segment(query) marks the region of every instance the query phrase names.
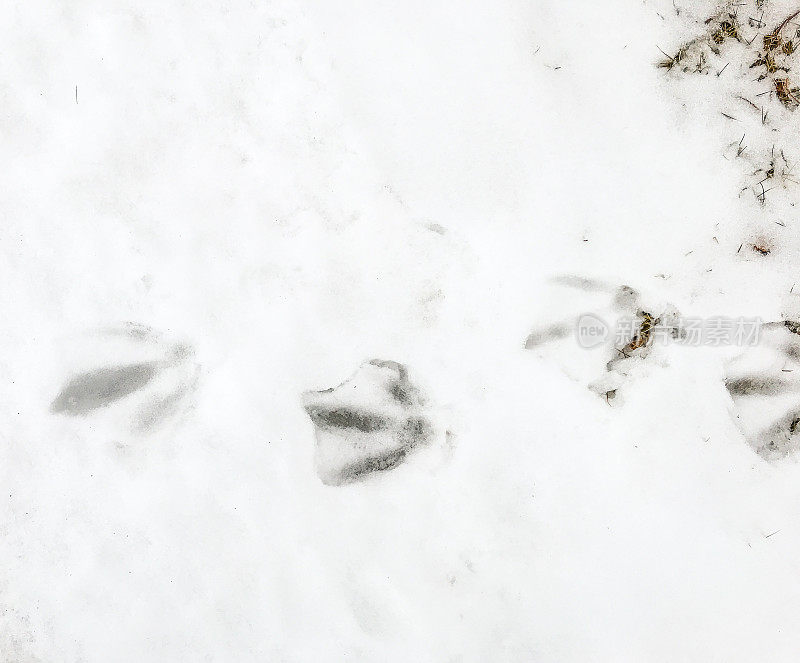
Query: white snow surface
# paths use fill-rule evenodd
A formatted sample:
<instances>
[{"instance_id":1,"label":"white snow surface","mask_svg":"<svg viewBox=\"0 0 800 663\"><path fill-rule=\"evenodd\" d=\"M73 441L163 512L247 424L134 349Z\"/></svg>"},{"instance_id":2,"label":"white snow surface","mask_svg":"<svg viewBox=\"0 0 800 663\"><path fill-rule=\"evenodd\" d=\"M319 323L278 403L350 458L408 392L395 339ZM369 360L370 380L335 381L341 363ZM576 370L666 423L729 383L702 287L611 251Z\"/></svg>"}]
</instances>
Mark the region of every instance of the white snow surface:
<instances>
[{"instance_id":1,"label":"white snow surface","mask_svg":"<svg viewBox=\"0 0 800 663\"><path fill-rule=\"evenodd\" d=\"M797 661L800 645L800 466L797 455L767 461L753 451L724 382L728 365L747 348L656 347L626 375L624 400L614 408L586 387L604 361L569 338L524 350L530 331L608 306L608 294L557 287L551 278L566 274L635 288L647 302L667 303L692 316L800 317L796 188L790 183L761 200L746 188L775 135L800 159L795 115L767 96L775 132L730 99L738 84L756 77L744 62L715 75L742 44L728 44L709 73L692 76L657 68L661 49L674 54L722 5L690 0L311 2L306 0L159 2L11 2L2 24L0 149L5 160L0 207L0 660L5 663L306 662L764 662ZM324 486L314 472L314 426L302 407L302 393L336 386L370 358L401 362L431 402L448 442L346 486ZM73 372L122 361L118 346L99 332L130 322L192 347L200 378L181 410L149 435L130 431L128 400L86 418L54 415L50 404ZM732 157L729 148L748 132L753 164ZM798 8L768 0L769 26ZM750 249L761 241L773 247L766 257Z\"/></svg>"}]
</instances>

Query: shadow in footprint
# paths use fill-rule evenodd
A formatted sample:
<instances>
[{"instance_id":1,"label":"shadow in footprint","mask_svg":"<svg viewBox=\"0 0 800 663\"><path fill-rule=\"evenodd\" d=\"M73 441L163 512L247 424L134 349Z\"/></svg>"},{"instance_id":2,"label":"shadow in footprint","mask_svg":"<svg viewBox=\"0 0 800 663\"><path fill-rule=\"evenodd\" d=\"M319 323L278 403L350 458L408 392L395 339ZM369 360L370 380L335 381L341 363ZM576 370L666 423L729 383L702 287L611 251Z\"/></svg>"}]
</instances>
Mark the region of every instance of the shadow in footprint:
<instances>
[{"instance_id":1,"label":"shadow in footprint","mask_svg":"<svg viewBox=\"0 0 800 663\"><path fill-rule=\"evenodd\" d=\"M800 385L780 378L768 376L759 376L750 376L726 379L725 384L729 392L733 395L745 396L764 395L776 395L793 391L800 389Z\"/></svg>"},{"instance_id":2,"label":"shadow in footprint","mask_svg":"<svg viewBox=\"0 0 800 663\"><path fill-rule=\"evenodd\" d=\"M159 373L161 362L145 362L128 365L103 368L81 374L70 380L51 404L51 412L74 416L84 416L96 410L107 406L146 386Z\"/></svg>"}]
</instances>

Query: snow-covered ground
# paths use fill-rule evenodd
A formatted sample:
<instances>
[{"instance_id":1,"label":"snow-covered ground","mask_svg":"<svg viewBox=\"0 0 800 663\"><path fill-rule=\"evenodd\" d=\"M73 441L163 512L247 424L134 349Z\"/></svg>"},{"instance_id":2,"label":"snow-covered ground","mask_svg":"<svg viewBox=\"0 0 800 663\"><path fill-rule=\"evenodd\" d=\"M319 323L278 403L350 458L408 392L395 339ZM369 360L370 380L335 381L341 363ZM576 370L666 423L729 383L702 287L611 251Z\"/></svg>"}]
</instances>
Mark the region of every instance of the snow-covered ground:
<instances>
[{"instance_id":1,"label":"snow-covered ground","mask_svg":"<svg viewBox=\"0 0 800 663\"><path fill-rule=\"evenodd\" d=\"M737 11L738 38L728 36L694 73L656 65L720 25L724 6L703 0L307 2L12 2L0 27L3 173L0 278L0 659L3 663L424 661L659 662L796 661L800 645L800 466L788 431L786 454L757 454L759 439L794 403L792 332L772 327L759 347L655 344L614 361L614 402L586 387L605 374L609 348L582 349L572 335L526 344L526 338L584 314L613 315L616 288L625 285L641 293L635 304L656 316L669 308L694 318L744 317L776 322L800 319L796 187L791 173L800 119L749 64L765 35L798 8L783 0L747 1ZM401 363L423 400L432 438L395 467L329 486L315 471L316 422L304 409L303 394L339 386L369 359ZM774 144L785 156L761 194Z\"/></svg>"}]
</instances>

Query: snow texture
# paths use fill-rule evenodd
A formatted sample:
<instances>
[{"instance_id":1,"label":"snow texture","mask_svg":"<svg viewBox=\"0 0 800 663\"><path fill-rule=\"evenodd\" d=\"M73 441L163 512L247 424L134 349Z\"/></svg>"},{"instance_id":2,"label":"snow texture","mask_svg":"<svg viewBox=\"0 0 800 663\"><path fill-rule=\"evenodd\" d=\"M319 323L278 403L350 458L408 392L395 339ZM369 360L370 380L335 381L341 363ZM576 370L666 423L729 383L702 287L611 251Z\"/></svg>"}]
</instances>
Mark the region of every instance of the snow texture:
<instances>
[{"instance_id":1,"label":"snow texture","mask_svg":"<svg viewBox=\"0 0 800 663\"><path fill-rule=\"evenodd\" d=\"M800 6L785 0L430 1L53 2L11 2L2 21L0 149L4 158L0 234L0 659L3 663L322 662L794 662L800 650L800 240L797 227L800 145ZM757 344L686 343L684 319L763 320ZM581 317L612 326L620 319L634 320L629 336L582 348L577 335ZM660 342L656 326L666 325L671 342Z\"/></svg>"}]
</instances>

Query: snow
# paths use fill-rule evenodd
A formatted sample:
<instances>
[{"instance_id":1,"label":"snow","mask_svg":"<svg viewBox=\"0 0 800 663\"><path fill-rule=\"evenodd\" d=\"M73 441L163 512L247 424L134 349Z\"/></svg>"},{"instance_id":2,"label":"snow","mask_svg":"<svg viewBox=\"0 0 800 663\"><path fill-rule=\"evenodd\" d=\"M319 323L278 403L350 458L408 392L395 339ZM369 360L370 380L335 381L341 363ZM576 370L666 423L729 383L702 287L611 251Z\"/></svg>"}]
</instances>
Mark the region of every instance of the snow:
<instances>
[{"instance_id":1,"label":"snow","mask_svg":"<svg viewBox=\"0 0 800 663\"><path fill-rule=\"evenodd\" d=\"M649 661L795 661L800 640L800 471L796 453L768 460L754 451L751 437L791 407L792 392L755 402L731 397L724 380L740 371L784 377L786 334L757 348L659 345L622 364L620 400L612 405L587 387L604 374L608 348L584 351L571 336L525 349L530 333L588 313L611 316L614 289L628 284L655 315L670 305L686 317L758 317L768 322L800 318L794 205L799 190L788 180L760 201L754 175L778 140L792 163L798 116L767 95L771 125L735 94L759 94L746 45L729 41L704 75L657 68L658 62L706 29L702 21L721 10L715 3L681 0L537 2L263 2L128 3L15 3L2 26L2 217L0 392L0 660L10 663L196 661ZM315 426L303 408L302 393L334 388L372 358L401 362L430 404L441 440L392 469L340 487L323 485L314 469ZM129 426L140 394L83 417L51 412L51 405L73 376L105 366L160 359L174 344L191 348L200 376L165 423L146 434ZM161 340L152 346L105 333L129 323L146 326ZM772 27L795 10L787 1L767 0L764 22ZM565 274L608 284L589 292L554 282ZM162 385L165 393L187 381L187 369ZM743 133L746 159L735 156Z\"/></svg>"}]
</instances>

